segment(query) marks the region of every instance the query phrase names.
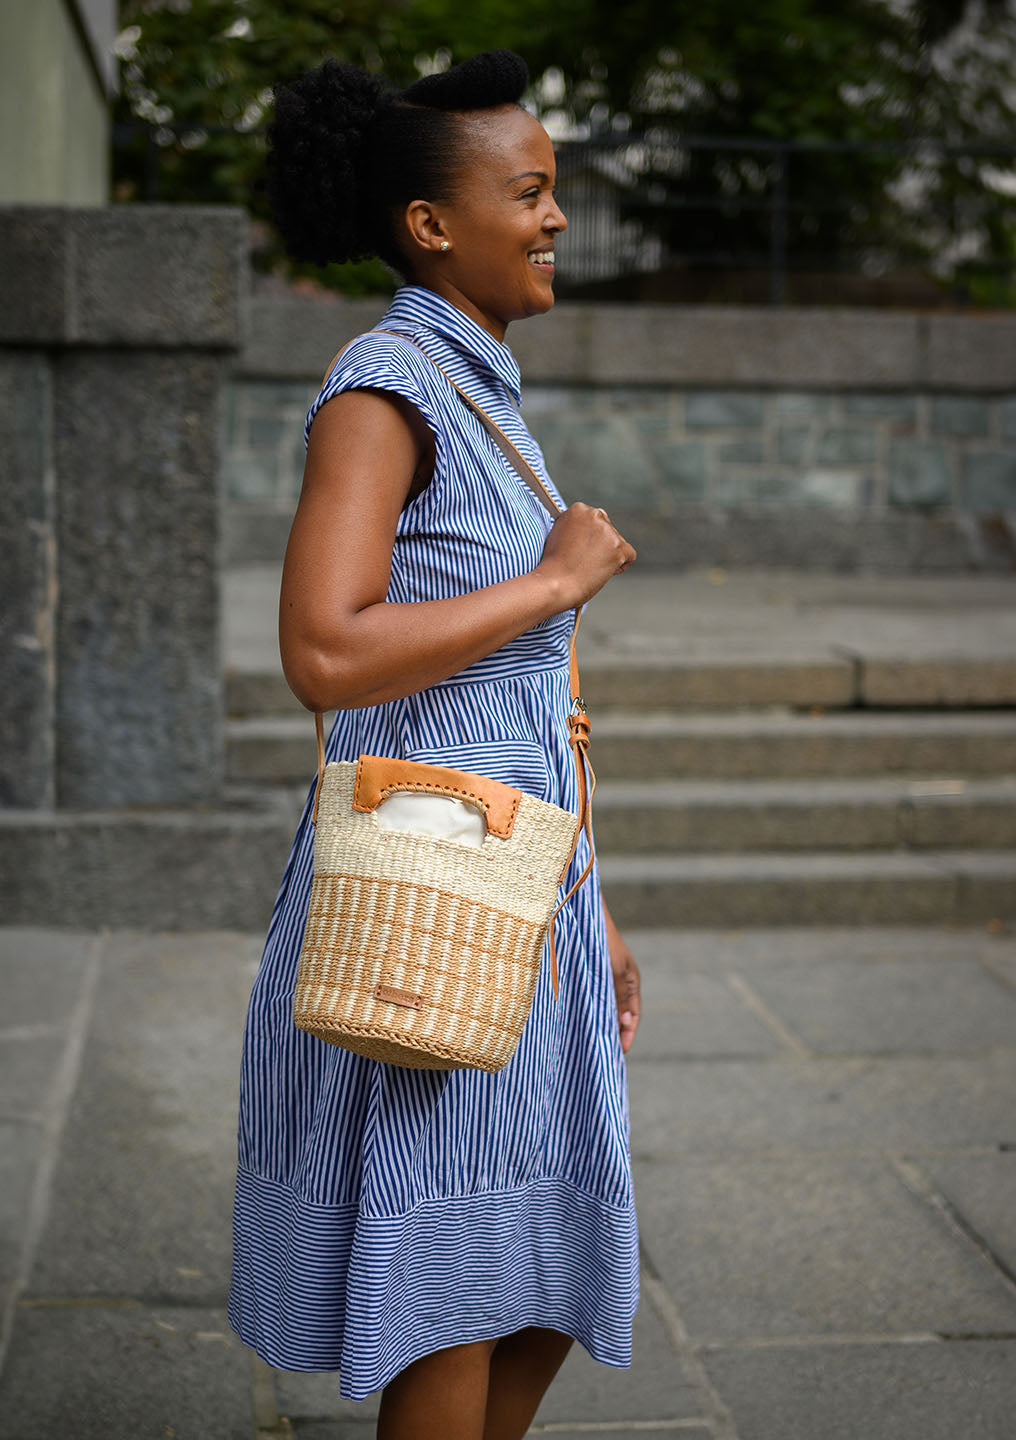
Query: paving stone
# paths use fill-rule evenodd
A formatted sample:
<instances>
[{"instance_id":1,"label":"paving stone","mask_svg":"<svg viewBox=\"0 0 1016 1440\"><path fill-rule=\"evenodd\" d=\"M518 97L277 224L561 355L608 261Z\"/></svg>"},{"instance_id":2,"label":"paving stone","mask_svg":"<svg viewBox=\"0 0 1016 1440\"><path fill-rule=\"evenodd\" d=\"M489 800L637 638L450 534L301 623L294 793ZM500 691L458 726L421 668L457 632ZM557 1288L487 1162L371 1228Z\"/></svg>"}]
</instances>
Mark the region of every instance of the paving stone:
<instances>
[{"instance_id":1,"label":"paving stone","mask_svg":"<svg viewBox=\"0 0 1016 1440\"><path fill-rule=\"evenodd\" d=\"M906 507L943 507L952 504L948 457L942 445L931 442L912 440L899 440L890 447L888 474L888 500L891 505Z\"/></svg>"},{"instance_id":2,"label":"paving stone","mask_svg":"<svg viewBox=\"0 0 1016 1440\"><path fill-rule=\"evenodd\" d=\"M916 1344L827 1345L805 1348L720 1349L703 1354L706 1370L732 1412L739 1440L818 1440L957 1440L1011 1440L1016 1406L1016 1342L978 1341Z\"/></svg>"},{"instance_id":3,"label":"paving stone","mask_svg":"<svg viewBox=\"0 0 1016 1440\"><path fill-rule=\"evenodd\" d=\"M1002 1153L926 1156L913 1162L947 1198L971 1227L1009 1268L1011 1273L1016 1273L1016 1152L1009 1151Z\"/></svg>"},{"instance_id":4,"label":"paving stone","mask_svg":"<svg viewBox=\"0 0 1016 1440\"><path fill-rule=\"evenodd\" d=\"M697 1397L665 1337L647 1296L642 1294L632 1328L632 1362L629 1369L598 1363L579 1343L573 1345L536 1414L536 1424L581 1425L581 1421L666 1420L692 1419L700 1412Z\"/></svg>"},{"instance_id":5,"label":"paving stone","mask_svg":"<svg viewBox=\"0 0 1016 1440\"><path fill-rule=\"evenodd\" d=\"M827 960L807 969L795 966L754 975L751 984L763 1000L810 1048L829 1054L982 1052L993 1045L1016 1045L1016 996L1007 997L973 960L937 959L869 962L848 958Z\"/></svg>"},{"instance_id":6,"label":"paving stone","mask_svg":"<svg viewBox=\"0 0 1016 1440\"><path fill-rule=\"evenodd\" d=\"M339 1372L301 1372L273 1369L272 1373L279 1414L284 1415L296 1425L300 1434L304 1433L301 1427L320 1421L330 1423L333 1427L336 1421L372 1423L376 1420L380 1403L380 1392L375 1392L362 1401L355 1401L342 1397L339 1392Z\"/></svg>"},{"instance_id":7,"label":"paving stone","mask_svg":"<svg viewBox=\"0 0 1016 1440\"><path fill-rule=\"evenodd\" d=\"M224 1311L216 1309L116 1307L66 1304L52 1307L21 1306L17 1313L12 1343L0 1385L0 1440L53 1440L57 1436L83 1440L156 1440L250 1440L252 1432L251 1356L229 1329Z\"/></svg>"},{"instance_id":8,"label":"paving stone","mask_svg":"<svg viewBox=\"0 0 1016 1440\"><path fill-rule=\"evenodd\" d=\"M939 395L932 398L931 407L931 432L963 437L988 435L990 420L990 406L988 401L975 398Z\"/></svg>"},{"instance_id":9,"label":"paving stone","mask_svg":"<svg viewBox=\"0 0 1016 1440\"><path fill-rule=\"evenodd\" d=\"M1003 953L993 955L987 954L982 957L982 961L993 975L1010 989L1016 992L1016 955Z\"/></svg>"},{"instance_id":10,"label":"paving stone","mask_svg":"<svg viewBox=\"0 0 1016 1440\"><path fill-rule=\"evenodd\" d=\"M534 1423L526 1435L535 1436L549 1434L560 1436L562 1440L647 1440L651 1440L654 1435L666 1437L676 1435L679 1440L709 1440L713 1433L707 1426L681 1424L680 1427L668 1427L640 1426L636 1428L583 1428L574 1429L569 1425L566 1429L556 1424L552 1427Z\"/></svg>"},{"instance_id":11,"label":"paving stone","mask_svg":"<svg viewBox=\"0 0 1016 1440\"><path fill-rule=\"evenodd\" d=\"M725 1056L729 1057L768 1056L780 1053L784 1047L769 1028L745 1004L723 976L674 972L661 957L642 955L640 962L643 1011L638 1032L638 1055L640 1059L679 1059L687 1057Z\"/></svg>"},{"instance_id":12,"label":"paving stone","mask_svg":"<svg viewBox=\"0 0 1016 1440\"><path fill-rule=\"evenodd\" d=\"M862 1149L869 1150L999 1146L1016 1143L1016 1054L997 1050L977 1059L956 1056L838 1059L663 1061L639 1058L637 1035L628 1057L633 1153L648 1158L758 1151Z\"/></svg>"},{"instance_id":13,"label":"paving stone","mask_svg":"<svg viewBox=\"0 0 1016 1440\"><path fill-rule=\"evenodd\" d=\"M631 1367L613 1367L594 1360L576 1340L541 1404L536 1423L580 1426L582 1421L663 1421L696 1417L697 1399L671 1350L647 1298L642 1298L633 1321L633 1358ZM273 1371L279 1411L300 1426L322 1421L366 1422L376 1417L380 1401L379 1392L360 1403L344 1399L338 1393L338 1374L312 1373Z\"/></svg>"},{"instance_id":14,"label":"paving stone","mask_svg":"<svg viewBox=\"0 0 1016 1440\"><path fill-rule=\"evenodd\" d=\"M635 1188L645 1250L675 1301L693 1342L782 1336L910 1333L985 1334L1016 1332L1016 1291L947 1230L939 1214L911 1193L880 1156L782 1155L778 1156L685 1156L678 1165L636 1162Z\"/></svg>"},{"instance_id":15,"label":"paving stone","mask_svg":"<svg viewBox=\"0 0 1016 1440\"><path fill-rule=\"evenodd\" d=\"M69 1019L77 1003L94 936L81 932L11 926L0 928L0 987L3 993L3 1027L62 1025Z\"/></svg>"},{"instance_id":16,"label":"paving stone","mask_svg":"<svg viewBox=\"0 0 1016 1440\"><path fill-rule=\"evenodd\" d=\"M170 1297L191 1303L223 1303L230 1268L232 1203L236 1153L236 1109L243 1019L255 963L256 942L234 935L215 935L211 950L199 937L127 934L109 939L79 1085L69 1114L46 1230L29 1286L32 1295L113 1295Z\"/></svg>"},{"instance_id":17,"label":"paving stone","mask_svg":"<svg viewBox=\"0 0 1016 1440\"><path fill-rule=\"evenodd\" d=\"M6 1303L7 1293L14 1285L25 1242L30 1216L30 1206L37 1169L45 1141L44 1133L40 1125L0 1118L0 1306Z\"/></svg>"},{"instance_id":18,"label":"paving stone","mask_svg":"<svg viewBox=\"0 0 1016 1440\"><path fill-rule=\"evenodd\" d=\"M60 1034L34 1033L23 1035L5 1035L0 1031L0 1111L7 1116L28 1118L45 1115L50 1106L53 1083L65 1045L65 1037Z\"/></svg>"},{"instance_id":19,"label":"paving stone","mask_svg":"<svg viewBox=\"0 0 1016 1440\"><path fill-rule=\"evenodd\" d=\"M685 397L685 414L686 424L689 428L718 429L762 425L764 418L764 399L762 395L735 391L701 391L689 390Z\"/></svg>"},{"instance_id":20,"label":"paving stone","mask_svg":"<svg viewBox=\"0 0 1016 1440\"><path fill-rule=\"evenodd\" d=\"M291 1427L291 1432L299 1440L375 1440L376 1430L375 1422L371 1420L359 1422L346 1418L342 1431L337 1434L335 1426L331 1420L306 1422L297 1420Z\"/></svg>"},{"instance_id":21,"label":"paving stone","mask_svg":"<svg viewBox=\"0 0 1016 1440\"><path fill-rule=\"evenodd\" d=\"M964 457L962 481L962 501L965 507L976 512L1006 512L1016 510L1016 450L1010 451L969 453Z\"/></svg>"}]
</instances>

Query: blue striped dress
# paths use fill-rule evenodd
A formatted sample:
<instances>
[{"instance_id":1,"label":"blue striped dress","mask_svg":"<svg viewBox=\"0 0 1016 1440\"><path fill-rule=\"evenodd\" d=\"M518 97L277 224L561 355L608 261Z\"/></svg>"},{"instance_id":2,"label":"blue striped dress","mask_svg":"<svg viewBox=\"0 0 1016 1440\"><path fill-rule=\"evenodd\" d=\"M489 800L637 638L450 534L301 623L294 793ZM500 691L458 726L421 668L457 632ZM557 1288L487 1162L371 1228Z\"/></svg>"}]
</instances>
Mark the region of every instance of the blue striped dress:
<instances>
[{"instance_id":1,"label":"blue striped dress","mask_svg":"<svg viewBox=\"0 0 1016 1440\"><path fill-rule=\"evenodd\" d=\"M233 1265L228 1311L233 1329L270 1365L295 1370L338 1370L341 1396L360 1401L425 1353L539 1324L575 1337L597 1361L630 1366L632 1320L638 1301L638 1241L630 1162L627 1081L596 870L555 921L560 991L555 1003L546 949L532 1010L513 1059L498 1073L400 1068L333 1047L295 1028L290 1009L312 873L311 780L250 998L241 1065ZM520 377L510 350L450 303L423 287L400 289L379 326L400 335L367 332L342 353L308 414L306 434L320 405L344 390L366 387L395 392L416 405L437 437L434 479L399 516L387 599L407 603L463 593L530 571L539 561L551 518L426 355L432 356L505 430L555 494L541 454L519 414ZM567 741L568 643L573 613L555 615L437 686L390 702L338 712L327 742L328 760L354 760L362 752L388 754L484 773L564 807L576 809L576 768ZM564 884L569 887L589 858L584 834Z\"/></svg>"}]
</instances>

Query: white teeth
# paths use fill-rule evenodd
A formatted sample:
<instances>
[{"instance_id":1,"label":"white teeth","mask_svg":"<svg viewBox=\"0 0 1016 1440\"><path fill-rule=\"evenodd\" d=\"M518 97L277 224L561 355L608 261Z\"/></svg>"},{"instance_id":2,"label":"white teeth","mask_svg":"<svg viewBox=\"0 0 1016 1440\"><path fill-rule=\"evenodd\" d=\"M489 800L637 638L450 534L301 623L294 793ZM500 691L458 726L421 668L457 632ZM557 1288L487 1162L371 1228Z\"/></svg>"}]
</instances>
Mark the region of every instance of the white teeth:
<instances>
[{"instance_id":1,"label":"white teeth","mask_svg":"<svg viewBox=\"0 0 1016 1440\"><path fill-rule=\"evenodd\" d=\"M529 257L532 262L536 264L548 264L553 265L555 260L554 252L543 252L541 253L532 253Z\"/></svg>"}]
</instances>

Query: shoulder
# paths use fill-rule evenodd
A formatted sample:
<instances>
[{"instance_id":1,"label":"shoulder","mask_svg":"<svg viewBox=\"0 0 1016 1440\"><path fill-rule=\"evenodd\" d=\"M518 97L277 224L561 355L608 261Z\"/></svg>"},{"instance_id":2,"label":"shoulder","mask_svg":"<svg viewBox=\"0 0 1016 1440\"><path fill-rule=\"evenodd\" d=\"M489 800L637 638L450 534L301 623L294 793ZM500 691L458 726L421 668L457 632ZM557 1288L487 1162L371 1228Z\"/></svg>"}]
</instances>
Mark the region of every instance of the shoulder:
<instances>
[{"instance_id":1,"label":"shoulder","mask_svg":"<svg viewBox=\"0 0 1016 1440\"><path fill-rule=\"evenodd\" d=\"M304 434L309 434L310 426L317 412L327 401L348 390L366 388L383 390L400 396L418 409L432 429L438 425L441 407L440 393L435 388L436 369L422 350L405 336L372 329L355 338L335 358L307 415Z\"/></svg>"},{"instance_id":2,"label":"shoulder","mask_svg":"<svg viewBox=\"0 0 1016 1440\"><path fill-rule=\"evenodd\" d=\"M429 380L433 366L419 346L406 336L389 331L371 330L355 338L336 356L322 388L326 389L332 384L348 383L350 377L377 376L403 377L420 386Z\"/></svg>"}]
</instances>

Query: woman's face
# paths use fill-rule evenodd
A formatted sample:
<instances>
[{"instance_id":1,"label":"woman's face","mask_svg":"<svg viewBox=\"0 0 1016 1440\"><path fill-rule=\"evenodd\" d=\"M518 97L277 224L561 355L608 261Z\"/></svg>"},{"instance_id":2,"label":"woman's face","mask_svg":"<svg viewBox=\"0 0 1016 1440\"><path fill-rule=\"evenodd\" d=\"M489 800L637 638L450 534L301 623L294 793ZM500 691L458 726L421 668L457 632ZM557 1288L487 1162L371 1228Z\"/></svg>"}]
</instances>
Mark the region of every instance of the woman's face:
<instances>
[{"instance_id":1,"label":"woman's face","mask_svg":"<svg viewBox=\"0 0 1016 1440\"><path fill-rule=\"evenodd\" d=\"M421 280L470 315L500 341L509 322L549 310L553 306L554 243L568 223L553 196L556 174L552 143L542 125L520 106L511 105L464 116L461 123L469 128L455 201L423 207L430 213L431 226L423 225L423 213L407 216L419 247L417 272Z\"/></svg>"}]
</instances>

